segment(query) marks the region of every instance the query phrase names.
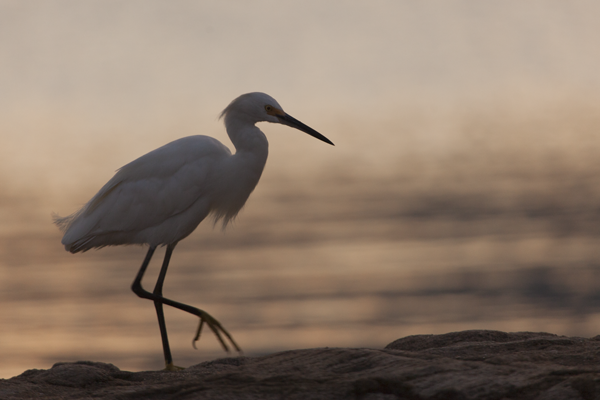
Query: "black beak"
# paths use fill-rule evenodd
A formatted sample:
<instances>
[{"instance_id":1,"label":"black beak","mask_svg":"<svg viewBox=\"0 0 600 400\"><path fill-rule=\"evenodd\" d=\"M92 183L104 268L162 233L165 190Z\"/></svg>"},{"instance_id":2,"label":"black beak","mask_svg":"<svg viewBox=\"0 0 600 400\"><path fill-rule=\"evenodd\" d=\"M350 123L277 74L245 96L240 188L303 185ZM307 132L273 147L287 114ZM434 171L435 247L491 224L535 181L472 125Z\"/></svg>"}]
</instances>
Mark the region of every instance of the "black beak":
<instances>
[{"instance_id":1,"label":"black beak","mask_svg":"<svg viewBox=\"0 0 600 400\"><path fill-rule=\"evenodd\" d=\"M302 131L324 142L329 144L334 145L331 141L321 134L313 129L294 118L287 114L277 115L278 120L279 119L280 123L297 129Z\"/></svg>"}]
</instances>

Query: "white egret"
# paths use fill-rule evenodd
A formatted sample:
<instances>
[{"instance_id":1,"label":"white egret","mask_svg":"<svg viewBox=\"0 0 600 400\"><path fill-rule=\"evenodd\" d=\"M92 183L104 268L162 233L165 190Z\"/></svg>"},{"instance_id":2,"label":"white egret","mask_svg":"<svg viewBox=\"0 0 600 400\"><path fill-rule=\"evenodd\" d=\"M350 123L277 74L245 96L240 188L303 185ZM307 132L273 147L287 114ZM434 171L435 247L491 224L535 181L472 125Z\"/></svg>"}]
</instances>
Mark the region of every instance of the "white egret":
<instances>
[{"instance_id":1,"label":"white egret","mask_svg":"<svg viewBox=\"0 0 600 400\"><path fill-rule=\"evenodd\" d=\"M327 138L284 112L276 100L266 94L257 92L242 95L231 102L221 113L228 135L236 150L235 154L214 138L200 135L181 138L146 154L119 169L91 200L75 213L63 218L56 216L54 221L64 233L62 243L67 251L74 253L114 245L147 244L149 248L141 267L132 285L132 289L139 297L152 300L156 309L163 347L166 369L172 370L180 368L174 366L170 350L163 310L163 304L188 312L201 318L194 342L198 340L204 323L212 330L225 350L230 350L222 335L223 333L236 350L241 351L231 336L216 319L203 310L163 297L162 288L172 253L178 242L188 236L209 215L226 226L239 212L258 182L266 162L268 153L268 142L264 134L255 124L263 121L283 124L300 130L316 138L333 145ZM146 291L140 283L157 246L166 246L165 257L153 292Z\"/></svg>"}]
</instances>

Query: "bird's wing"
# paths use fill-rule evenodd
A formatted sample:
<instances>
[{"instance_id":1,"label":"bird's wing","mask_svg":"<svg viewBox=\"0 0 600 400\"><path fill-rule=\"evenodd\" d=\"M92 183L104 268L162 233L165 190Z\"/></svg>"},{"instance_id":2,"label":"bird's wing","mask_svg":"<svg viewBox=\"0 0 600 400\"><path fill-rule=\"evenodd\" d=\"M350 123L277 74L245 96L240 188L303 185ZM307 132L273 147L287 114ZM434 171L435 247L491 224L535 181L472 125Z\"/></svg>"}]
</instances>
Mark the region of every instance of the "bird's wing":
<instances>
[{"instance_id":1,"label":"bird's wing","mask_svg":"<svg viewBox=\"0 0 600 400\"><path fill-rule=\"evenodd\" d=\"M108 183L79 211L71 216L56 221L66 231L62 244L74 243L87 237L101 235L113 232L136 232L162 223L168 219L188 209L211 190L209 178L216 163L230 155L230 150L215 139L205 136L191 136L174 141L139 158L121 168Z\"/></svg>"}]
</instances>

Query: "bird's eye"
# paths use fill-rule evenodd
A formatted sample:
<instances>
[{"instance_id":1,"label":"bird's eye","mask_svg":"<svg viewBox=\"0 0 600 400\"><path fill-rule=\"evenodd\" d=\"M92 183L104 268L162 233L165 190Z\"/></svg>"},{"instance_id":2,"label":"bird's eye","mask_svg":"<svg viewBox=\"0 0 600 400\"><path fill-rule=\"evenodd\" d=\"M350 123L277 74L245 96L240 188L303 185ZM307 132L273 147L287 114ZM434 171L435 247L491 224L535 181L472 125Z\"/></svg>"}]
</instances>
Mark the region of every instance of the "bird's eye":
<instances>
[{"instance_id":1,"label":"bird's eye","mask_svg":"<svg viewBox=\"0 0 600 400\"><path fill-rule=\"evenodd\" d=\"M272 112L273 108L271 107L273 106L267 105L266 104L265 109L267 112L268 113Z\"/></svg>"}]
</instances>

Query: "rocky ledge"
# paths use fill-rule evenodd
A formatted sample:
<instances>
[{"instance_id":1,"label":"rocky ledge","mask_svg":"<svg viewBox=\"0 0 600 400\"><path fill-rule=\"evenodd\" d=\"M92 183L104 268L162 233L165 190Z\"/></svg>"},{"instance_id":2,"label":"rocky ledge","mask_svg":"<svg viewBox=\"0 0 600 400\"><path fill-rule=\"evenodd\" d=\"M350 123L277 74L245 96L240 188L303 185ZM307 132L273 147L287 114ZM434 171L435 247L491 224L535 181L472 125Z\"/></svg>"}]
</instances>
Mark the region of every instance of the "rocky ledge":
<instances>
[{"instance_id":1,"label":"rocky ledge","mask_svg":"<svg viewBox=\"0 0 600 400\"><path fill-rule=\"evenodd\" d=\"M29 370L13 378L0 381L0 399L224 399L448 399L561 399L600 399L600 336L589 339L528 332L510 333L494 331L475 330L437 335L417 335L399 339L382 349L354 348L323 348L287 351L260 357L245 357L225 358L199 364L178 372L155 371L141 372L120 371L115 365L95 362L57 363L49 370Z\"/></svg>"}]
</instances>

